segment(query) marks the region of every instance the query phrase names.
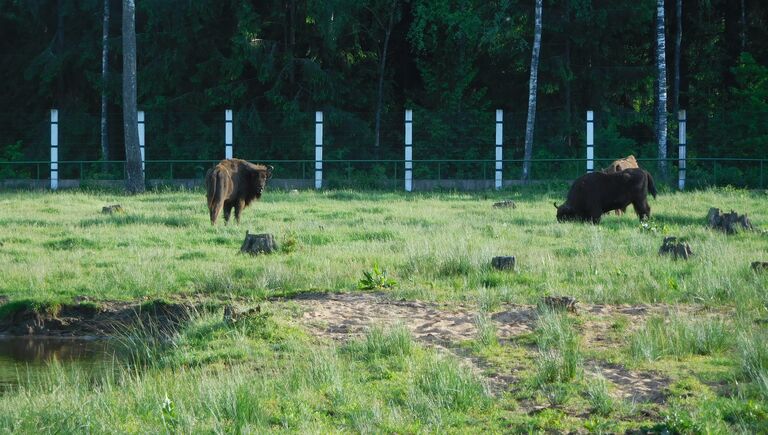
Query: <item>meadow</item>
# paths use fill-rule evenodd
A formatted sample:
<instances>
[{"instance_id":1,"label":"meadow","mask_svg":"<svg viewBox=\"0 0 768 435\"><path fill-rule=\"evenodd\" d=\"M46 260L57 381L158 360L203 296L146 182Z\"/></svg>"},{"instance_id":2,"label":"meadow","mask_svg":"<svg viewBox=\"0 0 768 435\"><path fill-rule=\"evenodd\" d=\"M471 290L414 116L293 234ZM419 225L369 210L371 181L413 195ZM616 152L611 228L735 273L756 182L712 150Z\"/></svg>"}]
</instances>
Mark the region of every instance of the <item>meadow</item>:
<instances>
[{"instance_id":1,"label":"meadow","mask_svg":"<svg viewBox=\"0 0 768 435\"><path fill-rule=\"evenodd\" d=\"M563 202L568 186L556 184L477 193L434 192L272 191L244 211L241 224L210 226L203 191L159 190L131 197L110 191L0 192L0 322L22 306L54 312L65 304L192 300L197 308L180 328L158 340L148 330L124 331L120 339L132 344L132 354L125 366L96 377L53 363L49 375L0 394L0 431L22 432L318 432L580 432L669 431L673 433L768 432L767 273L753 272L749 263L768 259L768 192L718 188L690 192L662 191L657 200L650 199L652 218L642 225L630 209L625 216L605 215L600 226L556 222L553 202ZM369 301L404 312L412 306L434 318L470 318L472 323L451 336L411 323L406 313L393 322L368 321L357 305L342 322L328 315L322 324L307 322L308 310L322 310L323 303L307 304L306 294L322 302L326 294L343 294L334 303ZM746 213L759 230L726 235L705 226L709 207ZM271 255L250 256L237 253L247 231L274 234L280 249ZM688 261L657 255L664 237L671 234L689 242L694 254ZM540 302L549 294L577 298L577 314L552 309ZM260 312L233 324L221 316L228 303L244 310L258 305ZM515 271L497 271L490 266L492 256L515 255ZM101 214L101 206L120 203L125 213ZM514 200L516 208L492 208L499 200Z\"/></svg>"}]
</instances>

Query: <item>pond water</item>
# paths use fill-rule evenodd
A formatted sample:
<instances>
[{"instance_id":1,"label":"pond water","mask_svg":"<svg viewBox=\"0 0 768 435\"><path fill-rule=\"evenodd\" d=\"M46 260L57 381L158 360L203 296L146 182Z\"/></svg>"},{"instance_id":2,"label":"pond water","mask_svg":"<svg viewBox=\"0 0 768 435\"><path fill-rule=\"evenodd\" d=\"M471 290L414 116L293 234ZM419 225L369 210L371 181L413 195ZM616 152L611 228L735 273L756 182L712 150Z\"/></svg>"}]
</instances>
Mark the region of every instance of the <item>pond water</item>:
<instances>
[{"instance_id":1,"label":"pond water","mask_svg":"<svg viewBox=\"0 0 768 435\"><path fill-rule=\"evenodd\" d=\"M110 340L74 338L44 337L6 337L0 336L0 395L13 386L27 384L50 373L52 364L66 368L70 367L79 369L88 374L96 375L117 366L116 344Z\"/></svg>"}]
</instances>

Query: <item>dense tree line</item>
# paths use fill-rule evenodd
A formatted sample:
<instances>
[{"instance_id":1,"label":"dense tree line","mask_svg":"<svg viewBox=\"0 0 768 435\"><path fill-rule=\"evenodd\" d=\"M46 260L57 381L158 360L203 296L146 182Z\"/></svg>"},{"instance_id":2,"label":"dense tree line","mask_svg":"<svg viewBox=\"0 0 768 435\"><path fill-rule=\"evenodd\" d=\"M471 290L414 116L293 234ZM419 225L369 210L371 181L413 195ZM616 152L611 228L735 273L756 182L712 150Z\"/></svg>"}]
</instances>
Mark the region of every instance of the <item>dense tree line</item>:
<instances>
[{"instance_id":1,"label":"dense tree line","mask_svg":"<svg viewBox=\"0 0 768 435\"><path fill-rule=\"evenodd\" d=\"M236 154L251 159L312 159L314 110L325 111L327 159L402 159L403 108L414 109L414 159L493 159L494 109L505 109L505 158L523 157L534 29L535 0L136 0L138 106L146 112L149 159L216 159L222 157L224 109L234 109ZM61 160L123 159L121 1L115 0L0 0L0 160L48 159L48 109L59 108L61 123ZM607 158L633 153L645 159L657 157L656 0L544 0L533 158L583 157L585 110L595 110L598 157ZM671 97L668 106L670 157L676 157L675 107L688 109L689 156L765 157L768 144L768 3L761 0L666 0L667 80ZM105 157L101 147L101 95L106 95L109 146ZM108 43L106 83L102 76L103 35ZM746 170L733 166L734 178ZM105 4L112 17L105 21ZM681 29L680 48L674 43Z\"/></svg>"}]
</instances>

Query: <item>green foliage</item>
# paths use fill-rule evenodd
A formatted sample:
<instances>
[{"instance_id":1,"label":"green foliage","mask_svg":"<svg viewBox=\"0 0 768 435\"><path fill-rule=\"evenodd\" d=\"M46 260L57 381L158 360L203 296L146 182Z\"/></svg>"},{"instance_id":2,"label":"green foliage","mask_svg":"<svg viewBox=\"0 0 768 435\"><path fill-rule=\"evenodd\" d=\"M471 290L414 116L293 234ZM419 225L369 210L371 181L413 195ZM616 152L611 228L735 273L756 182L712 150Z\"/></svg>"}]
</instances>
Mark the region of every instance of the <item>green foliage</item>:
<instances>
[{"instance_id":1,"label":"green foliage","mask_svg":"<svg viewBox=\"0 0 768 435\"><path fill-rule=\"evenodd\" d=\"M644 326L629 338L630 354L637 360L653 361L666 356L670 356L680 359L695 355L710 355L727 351L732 347L731 337L733 332L732 326L719 319L708 319L698 320L677 316L668 320L661 317L652 317L647 320ZM674 290L677 286L677 281L673 280L668 285Z\"/></svg>"},{"instance_id":2,"label":"green foliage","mask_svg":"<svg viewBox=\"0 0 768 435\"><path fill-rule=\"evenodd\" d=\"M379 267L377 263L374 263L371 271L363 271L363 277L359 280L357 285L360 290L373 290L391 288L397 285L397 282L393 279L387 276L387 273Z\"/></svg>"}]
</instances>

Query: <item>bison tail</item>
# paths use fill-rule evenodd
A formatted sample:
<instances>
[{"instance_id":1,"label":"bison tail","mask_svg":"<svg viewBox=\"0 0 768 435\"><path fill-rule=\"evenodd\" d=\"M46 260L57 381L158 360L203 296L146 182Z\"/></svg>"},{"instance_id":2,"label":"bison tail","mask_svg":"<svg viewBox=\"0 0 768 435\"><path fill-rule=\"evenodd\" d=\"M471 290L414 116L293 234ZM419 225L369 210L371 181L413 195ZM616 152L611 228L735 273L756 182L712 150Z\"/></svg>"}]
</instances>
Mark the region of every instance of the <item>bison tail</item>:
<instances>
[{"instance_id":1,"label":"bison tail","mask_svg":"<svg viewBox=\"0 0 768 435\"><path fill-rule=\"evenodd\" d=\"M656 200L657 195L657 191L654 183L653 178L650 173L646 171L646 173L648 184L648 190L652 195Z\"/></svg>"},{"instance_id":2,"label":"bison tail","mask_svg":"<svg viewBox=\"0 0 768 435\"><path fill-rule=\"evenodd\" d=\"M221 172L217 170L211 170L206 177L207 201L210 214L211 225L215 224L219 214L223 207L224 199L222 190L224 181Z\"/></svg>"}]
</instances>

